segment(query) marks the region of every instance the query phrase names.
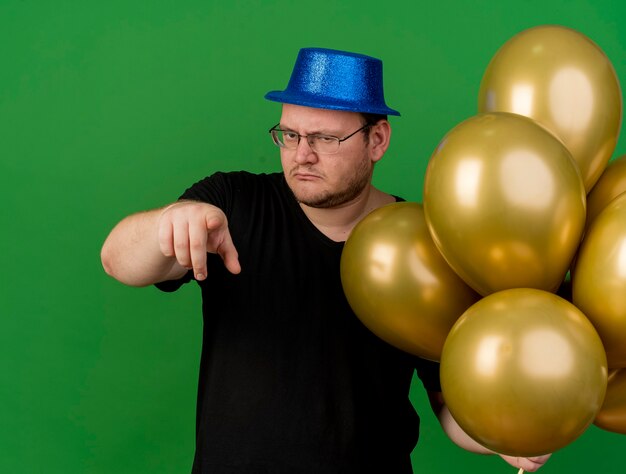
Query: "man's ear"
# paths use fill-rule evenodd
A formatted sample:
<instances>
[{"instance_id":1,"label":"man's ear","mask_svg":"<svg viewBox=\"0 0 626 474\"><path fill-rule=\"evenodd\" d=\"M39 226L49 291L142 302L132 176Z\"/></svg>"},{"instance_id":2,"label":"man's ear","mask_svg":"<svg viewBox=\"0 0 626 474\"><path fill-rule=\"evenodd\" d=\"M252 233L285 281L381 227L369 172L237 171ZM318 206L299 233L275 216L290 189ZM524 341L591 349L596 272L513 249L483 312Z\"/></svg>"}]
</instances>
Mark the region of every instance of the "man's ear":
<instances>
[{"instance_id":1,"label":"man's ear","mask_svg":"<svg viewBox=\"0 0 626 474\"><path fill-rule=\"evenodd\" d=\"M391 134L391 128L390 123L386 120L380 120L370 128L369 143L370 155L372 162L377 162L382 158L389 146Z\"/></svg>"}]
</instances>

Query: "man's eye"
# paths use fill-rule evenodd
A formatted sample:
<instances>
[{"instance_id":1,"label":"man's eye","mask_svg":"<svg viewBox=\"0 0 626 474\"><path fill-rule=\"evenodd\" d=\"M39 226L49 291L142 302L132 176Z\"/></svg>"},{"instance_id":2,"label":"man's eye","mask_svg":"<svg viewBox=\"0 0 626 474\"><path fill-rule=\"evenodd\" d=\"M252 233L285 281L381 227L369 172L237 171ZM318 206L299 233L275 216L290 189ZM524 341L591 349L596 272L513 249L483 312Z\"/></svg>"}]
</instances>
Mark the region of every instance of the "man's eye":
<instances>
[{"instance_id":1,"label":"man's eye","mask_svg":"<svg viewBox=\"0 0 626 474\"><path fill-rule=\"evenodd\" d=\"M316 139L322 143L331 143L336 140L335 137L326 136L322 135L318 135L317 137L316 135Z\"/></svg>"},{"instance_id":2,"label":"man's eye","mask_svg":"<svg viewBox=\"0 0 626 474\"><path fill-rule=\"evenodd\" d=\"M294 132L283 132L283 138L286 140L290 141L294 141L298 139L298 134Z\"/></svg>"}]
</instances>

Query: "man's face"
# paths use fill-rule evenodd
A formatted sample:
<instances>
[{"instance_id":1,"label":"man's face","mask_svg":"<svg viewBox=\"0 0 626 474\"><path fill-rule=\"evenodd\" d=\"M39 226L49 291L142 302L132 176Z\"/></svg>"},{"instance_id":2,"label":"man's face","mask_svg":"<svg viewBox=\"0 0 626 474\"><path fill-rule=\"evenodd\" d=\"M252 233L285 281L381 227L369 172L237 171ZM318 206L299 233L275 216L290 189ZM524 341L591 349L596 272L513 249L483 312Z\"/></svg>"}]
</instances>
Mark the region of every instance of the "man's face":
<instances>
[{"instance_id":1,"label":"man's face","mask_svg":"<svg viewBox=\"0 0 626 474\"><path fill-rule=\"evenodd\" d=\"M280 148L282 166L287 182L298 201L308 206L318 208L332 208L339 207L353 200L370 184L374 162L371 158L370 144L365 142L363 133L368 133L368 128L341 143L338 152L330 155L320 154L313 151L305 138L301 139L297 149ZM343 138L365 125L362 117L359 113L312 108L288 104L284 104L280 124L281 129L295 132L301 135L321 134Z\"/></svg>"}]
</instances>

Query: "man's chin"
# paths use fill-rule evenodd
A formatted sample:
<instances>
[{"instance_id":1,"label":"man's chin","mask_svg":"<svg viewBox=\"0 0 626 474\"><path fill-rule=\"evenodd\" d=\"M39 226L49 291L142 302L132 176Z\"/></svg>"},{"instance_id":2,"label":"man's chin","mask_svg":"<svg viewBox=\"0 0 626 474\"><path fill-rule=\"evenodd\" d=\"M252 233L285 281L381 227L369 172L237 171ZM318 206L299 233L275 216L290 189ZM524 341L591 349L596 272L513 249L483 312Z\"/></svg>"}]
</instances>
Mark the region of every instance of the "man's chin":
<instances>
[{"instance_id":1,"label":"man's chin","mask_svg":"<svg viewBox=\"0 0 626 474\"><path fill-rule=\"evenodd\" d=\"M290 188L294 196L299 203L314 208L323 208L327 207L327 201L333 197L329 193L313 189L313 187L308 183L301 183L291 181L293 182L288 182Z\"/></svg>"},{"instance_id":2,"label":"man's chin","mask_svg":"<svg viewBox=\"0 0 626 474\"><path fill-rule=\"evenodd\" d=\"M361 183L355 183L351 186L338 192L322 191L315 191L304 187L296 186L290 187L297 201L301 204L312 208L323 209L337 208L356 199L362 192L364 187L368 185L368 181Z\"/></svg>"},{"instance_id":3,"label":"man's chin","mask_svg":"<svg viewBox=\"0 0 626 474\"><path fill-rule=\"evenodd\" d=\"M332 196L301 196L295 195L298 202L309 207L322 209L326 208L333 207L333 202L334 200Z\"/></svg>"},{"instance_id":4,"label":"man's chin","mask_svg":"<svg viewBox=\"0 0 626 474\"><path fill-rule=\"evenodd\" d=\"M346 194L328 194L313 196L296 196L296 198L300 204L313 208L320 209L330 209L339 207L355 199L358 193Z\"/></svg>"}]
</instances>

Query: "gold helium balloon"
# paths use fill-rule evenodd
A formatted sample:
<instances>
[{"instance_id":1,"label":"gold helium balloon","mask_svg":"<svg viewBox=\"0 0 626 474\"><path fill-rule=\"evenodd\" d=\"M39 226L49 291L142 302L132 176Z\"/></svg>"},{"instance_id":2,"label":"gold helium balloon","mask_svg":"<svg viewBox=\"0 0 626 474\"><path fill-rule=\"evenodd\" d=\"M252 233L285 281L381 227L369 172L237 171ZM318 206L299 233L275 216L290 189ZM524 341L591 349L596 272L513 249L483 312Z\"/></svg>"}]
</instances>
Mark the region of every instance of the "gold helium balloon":
<instances>
[{"instance_id":1,"label":"gold helium balloon","mask_svg":"<svg viewBox=\"0 0 626 474\"><path fill-rule=\"evenodd\" d=\"M616 146L622 118L622 97L619 82L612 64L600 48L586 36L574 30L559 26L540 26L523 31L506 42L497 52L487 67L480 86L479 99L479 112L503 111L523 115L534 119L556 135L566 146L579 166L587 193L602 173Z\"/></svg>"},{"instance_id":2,"label":"gold helium balloon","mask_svg":"<svg viewBox=\"0 0 626 474\"><path fill-rule=\"evenodd\" d=\"M614 368L626 368L626 194L621 194L610 203L595 219L582 241L572 273L573 291L573 302L590 320L598 332L605 346L609 367Z\"/></svg>"},{"instance_id":3,"label":"gold helium balloon","mask_svg":"<svg viewBox=\"0 0 626 474\"><path fill-rule=\"evenodd\" d=\"M599 427L605 430L623 434L626 434L626 369L616 369L609 374L606 395L600 411L597 415L594 424Z\"/></svg>"},{"instance_id":4,"label":"gold helium balloon","mask_svg":"<svg viewBox=\"0 0 626 474\"><path fill-rule=\"evenodd\" d=\"M550 133L530 119L515 114L492 113L478 115L461 123L446 135L430 159L425 177L424 206L427 222L435 243L448 263L470 286L483 295L508 288L525 287L556 291L564 278L581 239L585 220L585 192L579 171L567 149Z\"/></svg>"},{"instance_id":5,"label":"gold helium balloon","mask_svg":"<svg viewBox=\"0 0 626 474\"><path fill-rule=\"evenodd\" d=\"M535 289L517 288L495 293L484 298L469 308L453 326L445 343L440 366L442 392L451 414L465 432L479 443L499 453L514 456L533 456L551 453L565 446L582 434L595 418L602 404L607 384L607 365L603 346L593 326L575 306L554 294Z\"/></svg>"},{"instance_id":6,"label":"gold helium balloon","mask_svg":"<svg viewBox=\"0 0 626 474\"><path fill-rule=\"evenodd\" d=\"M340 271L344 292L351 307L363 324L383 340L409 353L432 360L439 360L444 342L449 330L460 315L479 298L449 267L436 248L426 227L422 206L416 203L401 202L388 205L373 211L357 224L345 244L341 258Z\"/></svg>"},{"instance_id":7,"label":"gold helium balloon","mask_svg":"<svg viewBox=\"0 0 626 474\"><path fill-rule=\"evenodd\" d=\"M615 198L626 191L626 154L609 163L596 183L587 196L587 214L586 227L588 228L598 214Z\"/></svg>"}]
</instances>

